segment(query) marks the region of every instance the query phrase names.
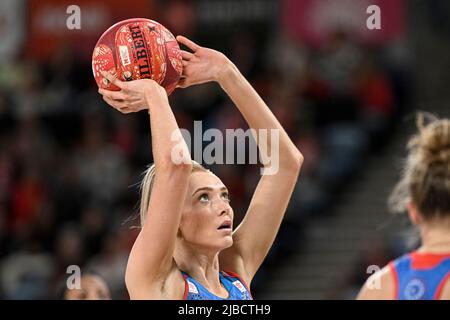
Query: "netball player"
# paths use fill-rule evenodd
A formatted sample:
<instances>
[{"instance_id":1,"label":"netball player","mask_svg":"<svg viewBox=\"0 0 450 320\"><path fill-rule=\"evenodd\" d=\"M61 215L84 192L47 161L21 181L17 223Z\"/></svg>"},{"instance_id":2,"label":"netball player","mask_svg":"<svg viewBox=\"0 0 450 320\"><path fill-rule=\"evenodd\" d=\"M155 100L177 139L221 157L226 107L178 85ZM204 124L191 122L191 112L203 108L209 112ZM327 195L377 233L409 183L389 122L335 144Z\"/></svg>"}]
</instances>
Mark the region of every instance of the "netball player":
<instances>
[{"instance_id":1,"label":"netball player","mask_svg":"<svg viewBox=\"0 0 450 320\"><path fill-rule=\"evenodd\" d=\"M431 122L425 125L424 115L419 115L418 120L419 132L408 142L409 153L401 181L397 185L391 198L391 202L397 210L407 210L411 221L418 227L421 237L421 246L415 251L407 254L390 263L380 271L369 278L359 294L358 299L396 299L400 300L439 299L450 299L450 120L433 118Z\"/></svg>"},{"instance_id":2,"label":"netball player","mask_svg":"<svg viewBox=\"0 0 450 320\"><path fill-rule=\"evenodd\" d=\"M165 90L152 80L121 82L109 74L103 73L104 77L119 87L121 91L98 90L108 104L124 113L133 112L149 108L154 164L147 171L142 183L141 207L140 211L142 228L131 251L126 272L126 283L131 299L252 299L250 288L252 280L274 241L297 179L303 160L302 155L290 139L268 107L231 61L222 53L198 45L184 37L178 36L177 40L193 51L182 51L183 63L183 76L178 85L183 88L211 81L217 82L232 100L251 128L257 130L279 130L279 139L265 142L257 140L258 147L262 154L267 154L273 143L279 143L279 154L275 155L279 160L279 170L274 174L261 176L243 221L236 229L233 224L233 213L227 188L217 176L191 160L187 146L182 138L175 118L170 108Z\"/></svg>"}]
</instances>

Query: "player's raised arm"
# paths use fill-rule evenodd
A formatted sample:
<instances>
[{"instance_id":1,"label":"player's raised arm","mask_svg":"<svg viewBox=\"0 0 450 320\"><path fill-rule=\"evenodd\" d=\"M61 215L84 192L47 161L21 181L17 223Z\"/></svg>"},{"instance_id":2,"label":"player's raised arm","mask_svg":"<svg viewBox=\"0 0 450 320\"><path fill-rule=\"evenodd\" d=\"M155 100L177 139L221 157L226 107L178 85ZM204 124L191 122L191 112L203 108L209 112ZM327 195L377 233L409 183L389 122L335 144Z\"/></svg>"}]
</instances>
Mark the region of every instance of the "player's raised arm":
<instances>
[{"instance_id":1,"label":"player's raised arm","mask_svg":"<svg viewBox=\"0 0 450 320\"><path fill-rule=\"evenodd\" d=\"M152 148L155 166L155 175L150 199L142 199L148 202L148 212L142 229L132 249L129 259L126 274L126 283L131 298L152 298L152 290L158 291L159 282L167 274L172 266L176 234L180 224L181 210L185 198L192 166L189 151L180 133L176 120L168 102L166 91L153 80L139 80L128 82L121 82L109 75L105 74L108 79L122 89L118 92L99 90L107 102L115 108L125 113L140 110L147 104L150 117Z\"/></svg>"},{"instance_id":2,"label":"player's raised arm","mask_svg":"<svg viewBox=\"0 0 450 320\"><path fill-rule=\"evenodd\" d=\"M214 50L202 47L184 37L178 36L177 40L190 48L192 52L183 51L184 79L180 82L180 86L184 87L209 81L217 81L235 104L247 122L250 128L254 129L259 150L262 155L271 158L270 162L264 164L266 172L260 180L243 221L233 234L234 243L232 247L221 253L221 264L225 269L230 269L242 275L246 281L250 282L266 255L274 241L292 193L303 161L303 157L265 103L231 61L226 58L223 54ZM267 132L266 139L259 139L259 133Z\"/></svg>"}]
</instances>

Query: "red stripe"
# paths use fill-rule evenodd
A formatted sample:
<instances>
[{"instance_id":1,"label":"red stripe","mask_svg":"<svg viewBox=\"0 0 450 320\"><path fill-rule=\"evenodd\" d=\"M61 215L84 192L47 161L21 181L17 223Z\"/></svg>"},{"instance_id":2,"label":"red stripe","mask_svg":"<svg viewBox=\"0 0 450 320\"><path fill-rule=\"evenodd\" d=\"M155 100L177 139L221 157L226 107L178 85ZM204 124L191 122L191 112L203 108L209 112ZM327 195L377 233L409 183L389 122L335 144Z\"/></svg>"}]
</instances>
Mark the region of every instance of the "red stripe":
<instances>
[{"instance_id":1,"label":"red stripe","mask_svg":"<svg viewBox=\"0 0 450 320\"><path fill-rule=\"evenodd\" d=\"M223 271L227 274L233 277L238 278L241 283L242 283L249 293L251 298L253 299L253 297L250 290L248 285L246 283L238 274L231 272L227 271Z\"/></svg>"},{"instance_id":2,"label":"red stripe","mask_svg":"<svg viewBox=\"0 0 450 320\"><path fill-rule=\"evenodd\" d=\"M183 274L182 275L185 282L185 290L183 298L183 300L187 300L188 293L189 291L187 279L187 275Z\"/></svg>"},{"instance_id":3,"label":"red stripe","mask_svg":"<svg viewBox=\"0 0 450 320\"><path fill-rule=\"evenodd\" d=\"M441 296L442 292L443 289L445 285L450 278L450 271L449 271L439 285L435 294L434 297L435 300L439 300Z\"/></svg>"},{"instance_id":4,"label":"red stripe","mask_svg":"<svg viewBox=\"0 0 450 320\"><path fill-rule=\"evenodd\" d=\"M411 267L414 269L431 269L435 267L440 264L443 260L450 258L450 253L437 254L435 253L422 253L415 251L410 254L411 260Z\"/></svg>"},{"instance_id":5,"label":"red stripe","mask_svg":"<svg viewBox=\"0 0 450 320\"><path fill-rule=\"evenodd\" d=\"M399 281L397 272L395 266L394 262L390 262L388 265L392 274L394 278L394 296L393 300L398 300L398 299Z\"/></svg>"}]
</instances>

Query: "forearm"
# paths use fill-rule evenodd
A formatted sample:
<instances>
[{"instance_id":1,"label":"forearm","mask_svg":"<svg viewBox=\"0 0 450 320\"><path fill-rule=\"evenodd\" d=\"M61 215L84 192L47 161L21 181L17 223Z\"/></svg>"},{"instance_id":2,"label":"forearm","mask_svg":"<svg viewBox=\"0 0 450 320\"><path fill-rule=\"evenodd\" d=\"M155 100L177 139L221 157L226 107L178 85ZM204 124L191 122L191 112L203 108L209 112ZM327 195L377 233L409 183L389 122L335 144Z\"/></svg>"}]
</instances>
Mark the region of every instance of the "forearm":
<instances>
[{"instance_id":1,"label":"forearm","mask_svg":"<svg viewBox=\"0 0 450 320\"><path fill-rule=\"evenodd\" d=\"M184 200L184 195L186 192L188 180L191 172L192 164L188 148L181 134L174 115L166 98L165 99L151 105L149 109L153 157L155 165L155 175L152 192L152 196L149 201L149 206L148 211L152 212L152 221L158 221L158 229L151 228L150 232L154 238L157 233L157 239L163 239L166 245L173 246L173 241L175 237L181 215L181 205ZM178 190L176 197L171 196L172 190ZM177 150L177 158L174 157L174 150ZM171 202L167 203L168 198L172 198ZM159 203L164 199L165 204ZM167 212L173 213L168 216Z\"/></svg>"},{"instance_id":2,"label":"forearm","mask_svg":"<svg viewBox=\"0 0 450 320\"><path fill-rule=\"evenodd\" d=\"M152 145L152 151L155 164L157 168L174 168L182 166L187 166L191 165L191 159L188 148L182 136L174 115L167 101L164 104L154 105L149 109Z\"/></svg>"},{"instance_id":3,"label":"forearm","mask_svg":"<svg viewBox=\"0 0 450 320\"><path fill-rule=\"evenodd\" d=\"M258 141L257 136L255 139L261 152L266 154L267 150L272 150L272 143L279 143L279 154L280 168L287 167L292 167L295 162L302 161L302 156L281 125L263 100L236 67L230 61L222 73L218 78L218 82L234 103L244 117L250 128L255 129L257 133L261 129L268 129L267 141ZM279 141L272 141L270 131L272 129L277 130L279 134Z\"/></svg>"},{"instance_id":4,"label":"forearm","mask_svg":"<svg viewBox=\"0 0 450 320\"><path fill-rule=\"evenodd\" d=\"M191 173L192 164L186 144L182 138L174 115L166 98L151 101L152 97L145 98L150 106L149 109L153 155L156 170L150 197L148 190L144 196L148 197L148 205L143 208L147 213L147 217L131 252L127 269L127 287L132 288L148 288L148 284L170 269L175 243L176 236L180 222L182 209L188 186L188 180ZM178 164L172 157L173 150L179 148L186 161ZM178 140L173 138L174 133L180 135ZM153 95L159 92L153 90Z\"/></svg>"}]
</instances>

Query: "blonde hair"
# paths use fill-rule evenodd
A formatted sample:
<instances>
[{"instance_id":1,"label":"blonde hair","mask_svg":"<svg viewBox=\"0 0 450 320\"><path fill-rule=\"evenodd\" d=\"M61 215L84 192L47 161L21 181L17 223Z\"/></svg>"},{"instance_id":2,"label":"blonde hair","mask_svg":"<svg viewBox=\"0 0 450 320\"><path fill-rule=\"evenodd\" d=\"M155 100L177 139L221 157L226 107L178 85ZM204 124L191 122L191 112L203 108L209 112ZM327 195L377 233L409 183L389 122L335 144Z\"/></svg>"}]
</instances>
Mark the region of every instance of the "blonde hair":
<instances>
[{"instance_id":1,"label":"blonde hair","mask_svg":"<svg viewBox=\"0 0 450 320\"><path fill-rule=\"evenodd\" d=\"M154 163L143 173L145 174L140 186L141 193L140 208L139 212L140 216L140 221L141 229L144 225L145 221L147 215L152 191L156 172L156 167ZM207 169L197 162L192 159L192 172L212 172Z\"/></svg>"},{"instance_id":2,"label":"blonde hair","mask_svg":"<svg viewBox=\"0 0 450 320\"><path fill-rule=\"evenodd\" d=\"M417 125L419 132L412 137L408 143L408 155L401 179L395 188L389 200L389 204L392 211L400 212L404 212L409 201L412 201L425 221L430 221L439 218L445 218L450 217L450 119L440 119L435 116L423 113L419 113L417 117Z\"/></svg>"}]
</instances>

